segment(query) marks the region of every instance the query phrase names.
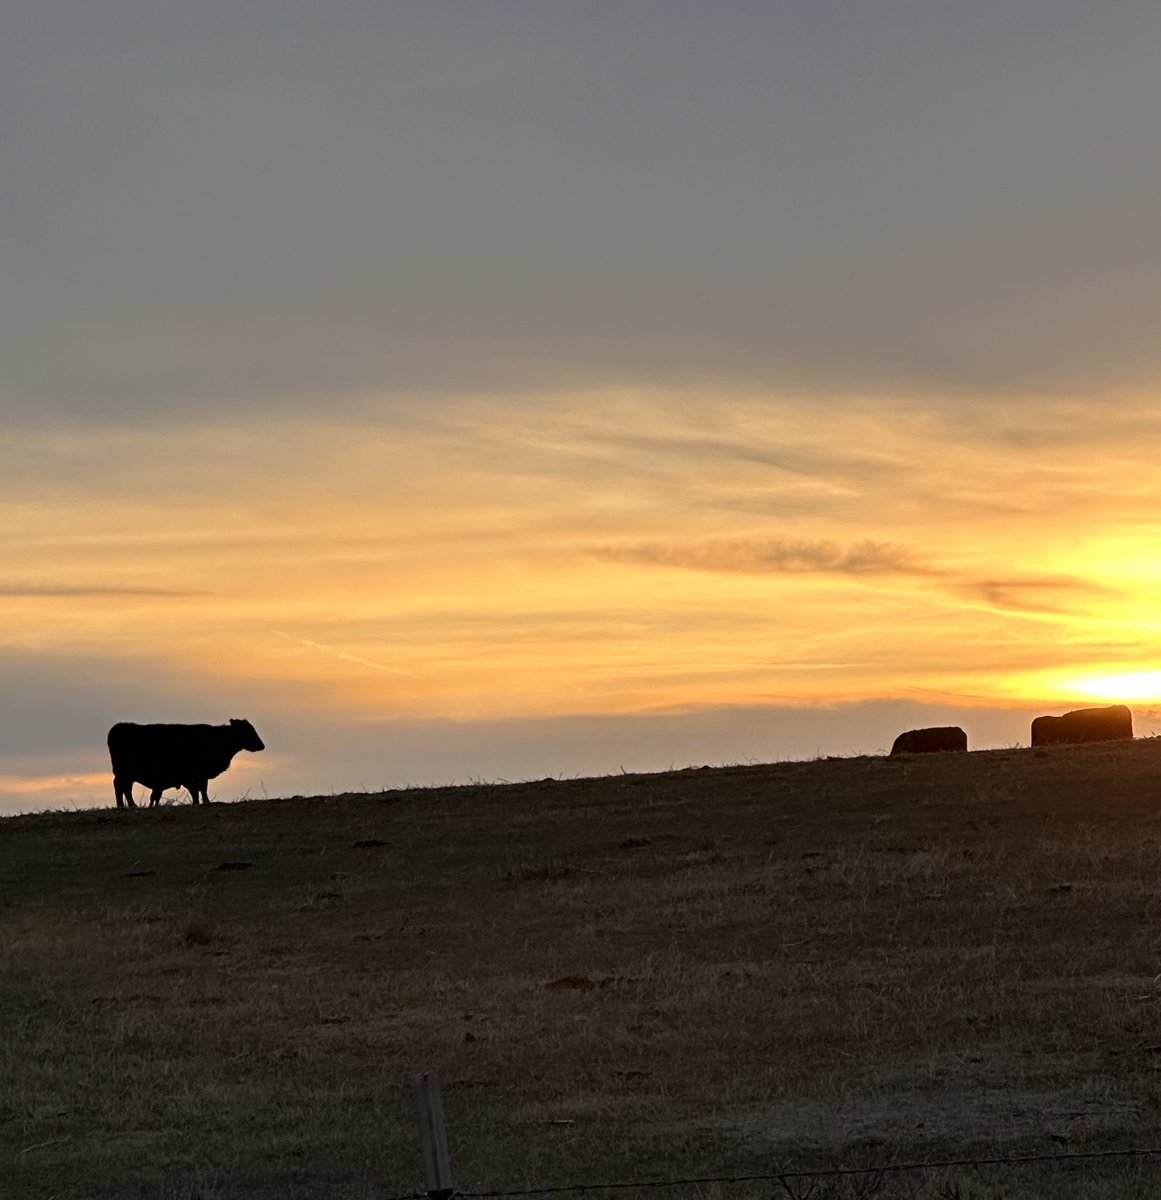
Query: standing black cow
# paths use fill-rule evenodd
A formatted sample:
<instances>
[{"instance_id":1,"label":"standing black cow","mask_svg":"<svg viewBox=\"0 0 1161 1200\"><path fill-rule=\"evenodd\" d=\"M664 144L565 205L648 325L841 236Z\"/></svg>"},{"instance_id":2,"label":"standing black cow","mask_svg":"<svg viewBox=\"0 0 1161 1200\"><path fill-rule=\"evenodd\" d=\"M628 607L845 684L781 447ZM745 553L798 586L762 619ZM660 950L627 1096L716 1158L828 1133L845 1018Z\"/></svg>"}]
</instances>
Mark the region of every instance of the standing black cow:
<instances>
[{"instance_id":1,"label":"standing black cow","mask_svg":"<svg viewBox=\"0 0 1161 1200\"><path fill-rule=\"evenodd\" d=\"M266 747L248 720L232 719L228 725L140 724L118 723L108 733L108 746L111 758L117 807L136 807L131 792L135 782L151 789L150 807L157 805L164 789L184 786L190 793L194 804L209 803L207 792L208 780L225 772L238 750L261 751Z\"/></svg>"},{"instance_id":2,"label":"standing black cow","mask_svg":"<svg viewBox=\"0 0 1161 1200\"><path fill-rule=\"evenodd\" d=\"M967 735L961 727L933 727L903 732L895 739L890 754L954 751L967 751Z\"/></svg>"},{"instance_id":3,"label":"standing black cow","mask_svg":"<svg viewBox=\"0 0 1161 1200\"><path fill-rule=\"evenodd\" d=\"M1082 743L1133 738L1132 717L1130 709L1122 704L1112 706L1073 710L1061 716L1040 716L1034 719L1031 726L1031 746L1068 743Z\"/></svg>"}]
</instances>

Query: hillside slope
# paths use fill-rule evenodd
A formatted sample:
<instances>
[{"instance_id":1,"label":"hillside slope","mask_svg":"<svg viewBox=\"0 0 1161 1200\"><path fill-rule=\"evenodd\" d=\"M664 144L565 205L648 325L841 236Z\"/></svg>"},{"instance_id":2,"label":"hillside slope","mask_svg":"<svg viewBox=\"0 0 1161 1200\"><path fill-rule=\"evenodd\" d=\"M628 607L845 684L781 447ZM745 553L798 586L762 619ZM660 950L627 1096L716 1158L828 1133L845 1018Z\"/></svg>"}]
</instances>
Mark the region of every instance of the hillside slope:
<instances>
[{"instance_id":1,"label":"hillside slope","mask_svg":"<svg viewBox=\"0 0 1161 1200\"><path fill-rule=\"evenodd\" d=\"M140 1199L387 1197L422 1184L410 1086L413 1072L436 1069L443 1079L457 1182L462 1189L879 1162L893 1159L1154 1145L1161 1103L1161 740L1134 743L688 770L666 774L23 817L0 820L0 1144L5 1196ZM956 1171L891 1183L908 1195L1077 1195L1147 1195L1161 1161L1100 1161L996 1174Z\"/></svg>"}]
</instances>

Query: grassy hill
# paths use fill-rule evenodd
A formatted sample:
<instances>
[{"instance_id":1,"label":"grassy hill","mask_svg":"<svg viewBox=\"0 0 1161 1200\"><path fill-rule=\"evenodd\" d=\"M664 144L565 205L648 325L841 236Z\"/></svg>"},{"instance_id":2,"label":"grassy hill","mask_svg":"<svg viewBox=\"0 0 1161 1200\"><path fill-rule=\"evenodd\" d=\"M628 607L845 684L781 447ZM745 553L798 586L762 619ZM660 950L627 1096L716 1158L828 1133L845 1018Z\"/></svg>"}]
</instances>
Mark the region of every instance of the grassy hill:
<instances>
[{"instance_id":1,"label":"grassy hill","mask_svg":"<svg viewBox=\"0 0 1161 1200\"><path fill-rule=\"evenodd\" d=\"M1161 1145L1161 740L1095 746L775 764L592 779L18 817L0 821L0 1193L15 1200L384 1198L423 1186L410 1081L422 1069L442 1075L457 1184L468 1189L936 1158ZM882 1196L1127 1196L1156 1194L1161 1158L897 1175L880 1180ZM650 1193L732 1198L775 1194L769 1185ZM874 1179L823 1182L818 1197L869 1195Z\"/></svg>"}]
</instances>

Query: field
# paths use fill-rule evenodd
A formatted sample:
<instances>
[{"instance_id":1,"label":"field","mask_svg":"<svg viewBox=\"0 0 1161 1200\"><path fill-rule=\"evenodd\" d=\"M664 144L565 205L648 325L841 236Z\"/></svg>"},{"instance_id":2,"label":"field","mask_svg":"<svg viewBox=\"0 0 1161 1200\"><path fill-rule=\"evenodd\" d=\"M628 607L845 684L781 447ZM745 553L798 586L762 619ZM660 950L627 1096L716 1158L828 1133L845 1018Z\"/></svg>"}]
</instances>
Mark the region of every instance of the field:
<instances>
[{"instance_id":1,"label":"field","mask_svg":"<svg viewBox=\"0 0 1161 1200\"><path fill-rule=\"evenodd\" d=\"M902 1161L1161 1146L1161 740L1092 746L695 769L662 774L160 808L43 814L0 822L0 1195L13 1200L371 1200L423 1189L411 1080L422 1069L442 1076L457 1186L464 1190L865 1165ZM757 1197L1132 1197L1161 1193L1161 1156L663 1189L648 1195L716 1200Z\"/></svg>"}]
</instances>

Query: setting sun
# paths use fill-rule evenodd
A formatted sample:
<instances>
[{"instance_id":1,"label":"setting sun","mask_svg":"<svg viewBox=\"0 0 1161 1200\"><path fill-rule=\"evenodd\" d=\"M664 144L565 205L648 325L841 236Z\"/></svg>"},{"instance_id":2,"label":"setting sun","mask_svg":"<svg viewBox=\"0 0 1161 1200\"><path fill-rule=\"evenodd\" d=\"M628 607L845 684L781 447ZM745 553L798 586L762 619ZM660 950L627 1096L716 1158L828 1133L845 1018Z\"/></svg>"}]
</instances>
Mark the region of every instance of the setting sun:
<instances>
[{"instance_id":1,"label":"setting sun","mask_svg":"<svg viewBox=\"0 0 1161 1200\"><path fill-rule=\"evenodd\" d=\"M1120 701L1161 701L1161 670L1131 672L1073 680L1067 686L1070 690L1082 695Z\"/></svg>"}]
</instances>

